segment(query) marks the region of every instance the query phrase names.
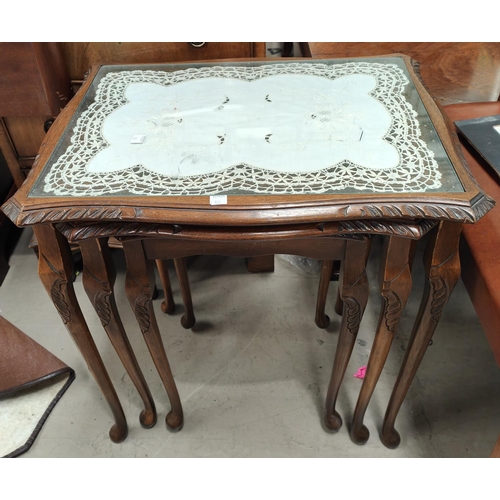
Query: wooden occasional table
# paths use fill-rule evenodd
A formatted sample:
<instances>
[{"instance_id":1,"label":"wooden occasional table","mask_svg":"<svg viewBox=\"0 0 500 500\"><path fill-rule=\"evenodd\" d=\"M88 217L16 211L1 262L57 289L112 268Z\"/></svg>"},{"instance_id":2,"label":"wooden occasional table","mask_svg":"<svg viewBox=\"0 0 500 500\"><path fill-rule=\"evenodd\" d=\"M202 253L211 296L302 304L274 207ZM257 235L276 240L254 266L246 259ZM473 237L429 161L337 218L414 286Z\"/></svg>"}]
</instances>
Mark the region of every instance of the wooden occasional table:
<instances>
[{"instance_id":1,"label":"wooden occasional table","mask_svg":"<svg viewBox=\"0 0 500 500\"><path fill-rule=\"evenodd\" d=\"M399 54L380 57L320 60L248 60L178 64L95 67L82 88L50 129L30 178L2 210L19 226L33 226L40 247L39 274L60 315L85 358L117 420L109 434L116 443L127 437L126 418L78 305L71 281L72 260L68 242L80 242L84 263L84 287L144 402L140 423L147 428L156 423L155 406L124 331L113 297L114 273L106 242L110 235L122 240L127 260L126 292L173 408L167 416L167 426L175 431L183 426L182 407L153 312L151 259L184 257L201 253L246 256L288 253L325 260L342 259L343 266L340 296L343 305L341 329L325 406L325 427L335 432L343 423L334 406L368 297L365 268L371 234L387 235L381 277L381 293L384 299L376 337L353 420L351 436L356 443L365 443L369 435L362 418L382 369L411 287L412 242L431 230L426 256L427 290L386 415L381 438L387 447L398 446L399 436L394 428L396 416L459 274L458 245L462 224L476 222L494 203L480 190L461 159L455 134L420 81L409 58Z\"/></svg>"}]
</instances>

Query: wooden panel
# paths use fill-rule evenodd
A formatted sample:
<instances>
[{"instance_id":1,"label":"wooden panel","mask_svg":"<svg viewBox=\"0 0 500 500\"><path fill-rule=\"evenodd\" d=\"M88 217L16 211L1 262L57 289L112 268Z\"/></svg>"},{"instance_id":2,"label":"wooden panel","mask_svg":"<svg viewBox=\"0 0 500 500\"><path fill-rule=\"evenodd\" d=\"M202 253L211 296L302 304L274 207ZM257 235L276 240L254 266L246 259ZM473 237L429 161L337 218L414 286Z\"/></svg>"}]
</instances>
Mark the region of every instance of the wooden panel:
<instances>
[{"instance_id":1,"label":"wooden panel","mask_svg":"<svg viewBox=\"0 0 500 500\"><path fill-rule=\"evenodd\" d=\"M59 47L56 43L2 42L0 46L0 66L2 70L0 74L0 116L18 116L57 115L62 107L66 104L71 96L69 82Z\"/></svg>"},{"instance_id":2,"label":"wooden panel","mask_svg":"<svg viewBox=\"0 0 500 500\"><path fill-rule=\"evenodd\" d=\"M0 153L5 161L16 186L19 188L24 181L24 176L20 170L17 154L10 139L7 129L6 129L4 121L0 117Z\"/></svg>"},{"instance_id":3,"label":"wooden panel","mask_svg":"<svg viewBox=\"0 0 500 500\"><path fill-rule=\"evenodd\" d=\"M194 47L187 42L170 42L166 43L150 42L63 42L62 48L69 72L72 80L81 80L92 65L103 63L131 63L135 64L162 63L195 60L238 58L261 56L265 55L264 42L207 42L201 47Z\"/></svg>"},{"instance_id":4,"label":"wooden panel","mask_svg":"<svg viewBox=\"0 0 500 500\"><path fill-rule=\"evenodd\" d=\"M462 102L487 101L497 101L500 94L500 43L482 43L462 42L458 43L398 42L346 42L342 43L330 42L308 42L312 57L318 58L327 57L347 57L379 55L394 53L402 53L408 55L421 64L420 73L430 93L443 104Z\"/></svg>"},{"instance_id":5,"label":"wooden panel","mask_svg":"<svg viewBox=\"0 0 500 500\"><path fill-rule=\"evenodd\" d=\"M0 66L2 70L0 74L0 116L6 116L24 114L32 115L43 114L50 114L51 110L46 98L32 44L24 43L0 43Z\"/></svg>"},{"instance_id":6,"label":"wooden panel","mask_svg":"<svg viewBox=\"0 0 500 500\"><path fill-rule=\"evenodd\" d=\"M63 56L60 43L32 43L37 61L42 83L50 106L52 116L56 117L74 95L71 86L71 82Z\"/></svg>"},{"instance_id":7,"label":"wooden panel","mask_svg":"<svg viewBox=\"0 0 500 500\"><path fill-rule=\"evenodd\" d=\"M4 119L11 140L17 154L20 159L27 157L31 158L36 156L45 135L44 124L47 117L39 116L33 117L10 117Z\"/></svg>"},{"instance_id":8,"label":"wooden panel","mask_svg":"<svg viewBox=\"0 0 500 500\"><path fill-rule=\"evenodd\" d=\"M263 255L265 256L251 257L246 259L246 266L248 271L252 273L267 273L274 272L275 268L274 263L274 255Z\"/></svg>"}]
</instances>

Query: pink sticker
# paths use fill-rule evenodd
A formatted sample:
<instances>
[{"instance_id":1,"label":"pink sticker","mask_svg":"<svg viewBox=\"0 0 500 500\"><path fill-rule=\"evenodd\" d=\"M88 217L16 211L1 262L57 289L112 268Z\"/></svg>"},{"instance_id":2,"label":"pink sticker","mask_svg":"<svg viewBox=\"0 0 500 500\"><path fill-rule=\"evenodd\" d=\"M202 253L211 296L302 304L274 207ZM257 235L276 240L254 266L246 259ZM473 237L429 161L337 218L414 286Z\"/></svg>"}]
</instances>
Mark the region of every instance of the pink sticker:
<instances>
[{"instance_id":1,"label":"pink sticker","mask_svg":"<svg viewBox=\"0 0 500 500\"><path fill-rule=\"evenodd\" d=\"M361 366L353 376L356 378L358 378L363 379L365 376L367 366L363 366L362 368Z\"/></svg>"}]
</instances>

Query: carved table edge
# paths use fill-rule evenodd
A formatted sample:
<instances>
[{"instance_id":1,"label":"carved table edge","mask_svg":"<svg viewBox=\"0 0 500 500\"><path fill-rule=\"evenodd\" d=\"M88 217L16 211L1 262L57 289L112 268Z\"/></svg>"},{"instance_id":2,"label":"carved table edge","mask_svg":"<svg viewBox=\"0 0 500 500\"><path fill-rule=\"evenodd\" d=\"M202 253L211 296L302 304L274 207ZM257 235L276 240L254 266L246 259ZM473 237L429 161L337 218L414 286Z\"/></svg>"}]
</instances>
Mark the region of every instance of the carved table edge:
<instances>
[{"instance_id":1,"label":"carved table edge","mask_svg":"<svg viewBox=\"0 0 500 500\"><path fill-rule=\"evenodd\" d=\"M158 237L197 240L206 238L222 240L234 239L235 235L240 239L275 239L325 237L364 239L372 235L380 235L399 236L404 238L419 239L436 225L438 221L422 219L419 223L389 220L370 220L334 221L325 223L301 224L282 226L263 226L232 228L212 228L155 223L127 222L98 223L84 225L80 223L62 223L55 226L72 244L90 238L104 238L113 237L121 239L141 237L148 238Z\"/></svg>"},{"instance_id":2,"label":"carved table edge","mask_svg":"<svg viewBox=\"0 0 500 500\"><path fill-rule=\"evenodd\" d=\"M396 223L398 219L426 220L447 220L473 224L494 207L495 203L493 199L480 192L466 205L459 205L455 202L445 203L433 203L429 202L407 203L402 201L397 203L357 203L334 206L319 206L314 209L324 210L320 217L323 221L357 221L384 218ZM133 222L151 224L151 215L148 219L148 207L139 208L110 206L61 207L50 208L24 209L15 198L11 198L2 206L2 210L18 227L47 223L55 223L76 221L80 224L87 222L121 221L126 222ZM276 212L291 214L303 212L309 207L295 207L269 209L269 217ZM156 218L176 210L169 208L150 208ZM240 210L231 211L232 215L253 211ZM217 226L224 226L224 223L218 223ZM260 223L265 226L265 220Z\"/></svg>"}]
</instances>

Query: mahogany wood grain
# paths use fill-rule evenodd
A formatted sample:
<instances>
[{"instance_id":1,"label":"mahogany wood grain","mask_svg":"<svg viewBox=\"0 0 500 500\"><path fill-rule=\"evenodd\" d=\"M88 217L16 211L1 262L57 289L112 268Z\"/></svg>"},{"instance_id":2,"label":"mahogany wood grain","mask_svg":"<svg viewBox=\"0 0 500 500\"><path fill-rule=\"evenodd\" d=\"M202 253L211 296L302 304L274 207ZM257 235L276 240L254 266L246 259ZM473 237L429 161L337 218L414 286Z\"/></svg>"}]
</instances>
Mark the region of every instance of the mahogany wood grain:
<instances>
[{"instance_id":1,"label":"mahogany wood grain","mask_svg":"<svg viewBox=\"0 0 500 500\"><path fill-rule=\"evenodd\" d=\"M255 273L269 273L274 272L275 267L274 262L274 255L265 255L263 256L247 258L246 261L246 267L248 272Z\"/></svg>"},{"instance_id":2,"label":"mahogany wood grain","mask_svg":"<svg viewBox=\"0 0 500 500\"><path fill-rule=\"evenodd\" d=\"M424 261L427 279L423 297L410 339L407 346L404 359L387 408L380 437L383 444L389 448L396 448L400 443L401 438L395 427L395 422L400 408L423 358L437 326L443 310L460 276L460 263L458 249L460 235L462 228L462 224L443 221L434 229L427 246Z\"/></svg>"},{"instance_id":3,"label":"mahogany wood grain","mask_svg":"<svg viewBox=\"0 0 500 500\"><path fill-rule=\"evenodd\" d=\"M157 418L155 405L151 394L129 341L124 328L117 309L114 292L114 285L116 277L116 273L106 238L101 239L91 239L82 241L80 245L84 266L82 279L84 288L111 342L143 401L144 406L139 419L142 426L146 428L151 428L156 424Z\"/></svg>"},{"instance_id":4,"label":"mahogany wood grain","mask_svg":"<svg viewBox=\"0 0 500 500\"><path fill-rule=\"evenodd\" d=\"M316 325L320 328L326 328L329 326L330 320L329 316L325 314L327 296L329 288L330 281L338 281L340 272L341 262L340 260L335 260L330 263L325 261L321 262L320 282L318 292L318 297L316 307ZM340 295L340 286L337 290L335 305L334 310L340 316L342 315L343 305Z\"/></svg>"},{"instance_id":5,"label":"mahogany wood grain","mask_svg":"<svg viewBox=\"0 0 500 500\"><path fill-rule=\"evenodd\" d=\"M154 270L152 266L152 261L146 260L141 239L122 241L127 265L125 289L130 304L138 322L145 341L156 368L165 388L171 404L171 410L166 417L166 423L168 430L179 431L183 425L183 410L178 392L157 324L152 301L154 289Z\"/></svg>"},{"instance_id":6,"label":"mahogany wood grain","mask_svg":"<svg viewBox=\"0 0 500 500\"><path fill-rule=\"evenodd\" d=\"M236 257L247 256L259 258L268 257L267 253L271 250L275 253L290 254L322 259L327 258L324 262L331 262L331 268L333 268L334 259L340 259L344 252L344 241L341 239L325 238L319 239L301 239L276 242L258 242L254 240L240 240L229 242L216 242L208 240L197 241L148 239L143 242L147 258L158 261L167 258L173 258L175 265L185 308L185 313L180 321L184 328L193 328L195 320L185 260L189 256L195 255L201 251L205 254L222 255ZM329 281L333 272L329 271L322 271L320 282L320 291L318 295L318 304L316 310L316 323L321 329L328 326L322 326L326 320L324 312Z\"/></svg>"},{"instance_id":7,"label":"mahogany wood grain","mask_svg":"<svg viewBox=\"0 0 500 500\"><path fill-rule=\"evenodd\" d=\"M208 42L202 47L194 47L187 42L7 42L0 42L0 116L5 119L5 126L14 151L17 156L17 164L10 162L14 177L21 176L16 185L20 186L31 168L46 133L44 129L45 124L54 119L74 95L74 88L78 88L92 65L100 63L157 63L225 58L246 58L266 56L265 42ZM0 149L4 154L3 145Z\"/></svg>"},{"instance_id":8,"label":"mahogany wood grain","mask_svg":"<svg viewBox=\"0 0 500 500\"><path fill-rule=\"evenodd\" d=\"M382 55L390 53L402 53L411 57L420 64L420 70L421 76L430 93L443 104L447 104L468 101L495 101L499 99L500 93L500 42L455 42L451 43L439 42L308 42L312 58L337 58Z\"/></svg>"},{"instance_id":9,"label":"mahogany wood grain","mask_svg":"<svg viewBox=\"0 0 500 500\"><path fill-rule=\"evenodd\" d=\"M20 169L19 161L4 121L0 117L0 152L4 158L17 188L20 188L23 183L25 178Z\"/></svg>"},{"instance_id":10,"label":"mahogany wood grain","mask_svg":"<svg viewBox=\"0 0 500 500\"><path fill-rule=\"evenodd\" d=\"M335 312L340 316L342 315L343 311L343 303L341 297L341 287L339 286L337 290L337 292L335 304Z\"/></svg>"},{"instance_id":11,"label":"mahogany wood grain","mask_svg":"<svg viewBox=\"0 0 500 500\"><path fill-rule=\"evenodd\" d=\"M185 312L181 319L181 324L184 328L189 329L193 327L196 320L194 315L193 306L188 275L186 262L185 258L174 259L174 264L179 281Z\"/></svg>"},{"instance_id":12,"label":"mahogany wood grain","mask_svg":"<svg viewBox=\"0 0 500 500\"><path fill-rule=\"evenodd\" d=\"M172 410L167 417L167 425L175 429L182 426L182 408L157 326L151 302L153 291L151 260L169 258L177 259L201 253L247 257L286 253L327 260L343 260L343 279L340 294L343 303L342 326L325 405L325 426L336 431L342 422L335 405L368 295L365 267L369 243L359 238L365 234L380 234L405 238L419 238L439 220L439 230L429 246L426 268L429 275L428 292L423 302L406 359L389 405L382 437L386 445L397 445L398 438L394 424L400 406L459 273L457 247L462 223L474 223L493 207L493 200L484 194L465 165L458 149L458 139L450 122L443 117L439 106L424 88L410 58L403 55L403 61L463 186L463 193L417 193L395 194L340 193L320 195L294 195L230 196L227 205L210 206L208 196L158 197L154 196L66 197L30 197L29 193L54 149L58 140L96 74L94 68L78 94L58 117L45 138L32 174L3 210L16 224L37 227L49 222L57 224L70 240L116 236L123 241L127 262L127 294L172 404ZM344 255L335 255L338 248L347 248Z\"/></svg>"},{"instance_id":13,"label":"mahogany wood grain","mask_svg":"<svg viewBox=\"0 0 500 500\"><path fill-rule=\"evenodd\" d=\"M12 157L7 160L12 174L18 187L22 184L28 171L31 167L45 135L44 126L48 119L52 120L69 101L73 95L71 84L62 55L60 44L55 42L0 42L0 120L2 121L0 135L5 135L4 139L0 138L0 152L6 157Z\"/></svg>"},{"instance_id":14,"label":"mahogany wood grain","mask_svg":"<svg viewBox=\"0 0 500 500\"><path fill-rule=\"evenodd\" d=\"M330 319L325 312L326 302L331 276L333 271L334 261L332 260L323 260L321 264L320 278L317 298L315 322L318 327L325 330L330 324Z\"/></svg>"},{"instance_id":15,"label":"mahogany wood grain","mask_svg":"<svg viewBox=\"0 0 500 500\"><path fill-rule=\"evenodd\" d=\"M413 81L441 139L443 145L464 187L464 193L429 193L362 195L354 197L350 194L319 195L239 196L231 197L227 205L210 206L208 196L172 196L158 204L158 197L107 197L69 198L72 210L60 209L63 197L45 198L31 198L27 196L33 184L57 143L60 136L96 73L96 67L81 90L59 116L50 129L41 148L35 174L26 182L7 208L11 218L17 225L28 225L33 221L42 222L46 219L56 223L74 215L73 211L86 214L80 222L89 222L96 219L115 221L118 213L122 221L166 222L171 221L177 224L194 224L234 226L253 224L285 224L311 221L317 223L338 219L355 220L374 218L388 218L411 219L417 217L434 220L438 219L474 222L492 207L493 201L485 196L471 175L457 149L459 142L453 127L443 116L440 109L425 89L412 68L410 58L403 56Z\"/></svg>"},{"instance_id":16,"label":"mahogany wood grain","mask_svg":"<svg viewBox=\"0 0 500 500\"><path fill-rule=\"evenodd\" d=\"M166 239L162 237L154 238L147 238L142 241L147 258L153 260L164 257L174 259L184 258L202 253L208 255L219 255L233 257L268 255L271 249L276 254L285 254L296 255L319 259L340 259L344 253L344 240L330 237L316 238L303 238L291 239L288 234L282 240L274 241L258 241L244 238L232 241L213 241L208 238L201 238L195 241L181 238L175 239ZM123 241L129 238L123 237Z\"/></svg>"},{"instance_id":17,"label":"mahogany wood grain","mask_svg":"<svg viewBox=\"0 0 500 500\"><path fill-rule=\"evenodd\" d=\"M17 43L11 42L0 42L0 66L2 70L0 76L0 116L21 115L31 116L53 114L43 87L36 58L33 49L33 44L28 42Z\"/></svg>"},{"instance_id":18,"label":"mahogany wood grain","mask_svg":"<svg viewBox=\"0 0 500 500\"><path fill-rule=\"evenodd\" d=\"M207 42L201 47L194 47L188 42L62 42L62 50L72 80L81 80L86 72L93 66L97 64L141 64L221 59L265 57L265 42Z\"/></svg>"},{"instance_id":19,"label":"mahogany wood grain","mask_svg":"<svg viewBox=\"0 0 500 500\"><path fill-rule=\"evenodd\" d=\"M168 266L167 261L161 259L157 259L156 263L163 289L164 293L164 300L162 301L161 308L162 312L170 315L174 313L176 308L175 302L173 296L171 284L168 270Z\"/></svg>"},{"instance_id":20,"label":"mahogany wood grain","mask_svg":"<svg viewBox=\"0 0 500 500\"><path fill-rule=\"evenodd\" d=\"M6 117L13 116L56 116L67 103L72 96L69 78L62 55L60 43L52 42L0 42L0 66L2 70L0 74L0 116Z\"/></svg>"},{"instance_id":21,"label":"mahogany wood grain","mask_svg":"<svg viewBox=\"0 0 500 500\"><path fill-rule=\"evenodd\" d=\"M44 126L49 116L44 115L42 116L19 116L5 117L4 121L16 153L19 159L20 164L28 162L32 164L36 156L46 134Z\"/></svg>"},{"instance_id":22,"label":"mahogany wood grain","mask_svg":"<svg viewBox=\"0 0 500 500\"><path fill-rule=\"evenodd\" d=\"M52 225L38 225L33 228L38 241L39 251L39 276L47 292L51 298L63 322L85 360L90 371L94 377L114 415L115 423L109 433L111 440L117 443L121 442L127 437L128 428L125 416L120 402L83 316L74 291L72 278L73 262L71 251L66 239Z\"/></svg>"},{"instance_id":23,"label":"mahogany wood grain","mask_svg":"<svg viewBox=\"0 0 500 500\"><path fill-rule=\"evenodd\" d=\"M386 361L391 346L403 311L411 291L412 283L411 272L412 240L395 237L385 238L381 259L380 282L380 289L383 300L379 321L363 382L354 413L350 434L352 441L358 444L365 444L369 438L369 432L363 421L366 410Z\"/></svg>"},{"instance_id":24,"label":"mahogany wood grain","mask_svg":"<svg viewBox=\"0 0 500 500\"><path fill-rule=\"evenodd\" d=\"M342 263L340 295L343 305L342 321L330 380L325 401L324 422L327 430L337 432L342 425L342 418L336 410L336 403L343 378L354 346L361 321L369 295L369 289L366 271L366 264L370 248L371 240L359 241L352 240L346 242L344 259Z\"/></svg>"},{"instance_id":25,"label":"mahogany wood grain","mask_svg":"<svg viewBox=\"0 0 500 500\"><path fill-rule=\"evenodd\" d=\"M166 370L162 377L165 386L173 390L175 386L160 336L151 303L151 286L148 282L148 276L152 273L151 264L154 259L174 259L180 280L183 272L181 267L186 257L199 254L202 248L205 255L223 255L237 257L244 255L267 255L271 253L285 253L331 261L343 259L343 276L342 299L344 303L344 311L339 341L327 397L325 420L328 429L334 429L340 419L334 408L335 402L352 350L369 294L365 268L370 246L370 238L345 236L316 238L293 238L290 229L284 231L280 240L274 231L274 240L252 240L238 239L219 241L211 239L208 233L206 239L200 238L196 240L169 239L160 234L146 236L134 229L129 236L120 237L127 259L127 272L126 285L127 295L140 325L158 370ZM146 336L150 332L157 340L148 340ZM194 320L194 315L185 319L183 324ZM328 274L328 280L331 275L331 270ZM171 401L174 408L172 396Z\"/></svg>"},{"instance_id":26,"label":"mahogany wood grain","mask_svg":"<svg viewBox=\"0 0 500 500\"><path fill-rule=\"evenodd\" d=\"M188 42L63 42L62 46L65 60L68 65L72 80L77 81L81 80L92 65L99 64L118 63L122 64L139 63L156 63L227 58L266 57L264 42L207 42L201 47L195 47ZM169 283L167 271L162 264L158 264L159 271L165 293L165 299L162 303L162 310L170 314L176 309ZM250 261L250 268L254 269L264 266L263 272L269 272L270 265L269 261L254 262ZM182 318L187 325L193 321L190 312ZM188 302L183 301L187 312L191 309L187 304L192 303L190 297ZM186 292L186 288L181 288L184 297ZM27 143L19 141L27 147Z\"/></svg>"}]
</instances>

